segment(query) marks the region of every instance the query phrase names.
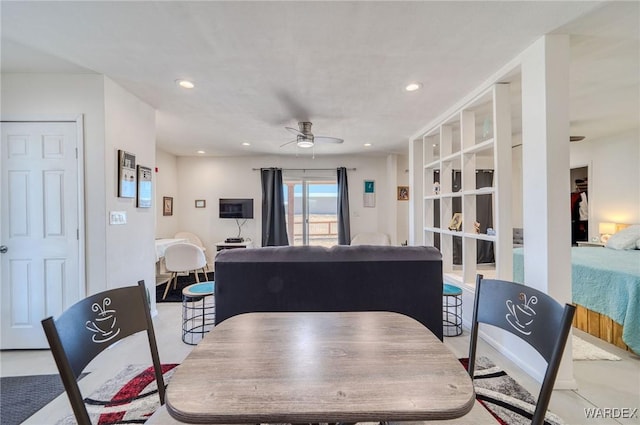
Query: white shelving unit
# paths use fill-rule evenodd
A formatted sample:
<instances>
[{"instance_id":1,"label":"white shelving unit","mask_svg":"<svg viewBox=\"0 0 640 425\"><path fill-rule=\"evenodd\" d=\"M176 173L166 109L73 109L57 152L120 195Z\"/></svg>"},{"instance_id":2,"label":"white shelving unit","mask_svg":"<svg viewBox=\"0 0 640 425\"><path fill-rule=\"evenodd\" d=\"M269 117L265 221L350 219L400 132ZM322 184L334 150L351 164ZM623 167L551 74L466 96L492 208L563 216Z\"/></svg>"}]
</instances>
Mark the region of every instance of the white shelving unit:
<instances>
[{"instance_id":1,"label":"white shelving unit","mask_svg":"<svg viewBox=\"0 0 640 425\"><path fill-rule=\"evenodd\" d=\"M511 120L509 84L495 84L437 125L428 130L422 137L423 167L423 245L434 245L440 249L443 255L443 268L446 281L473 286L478 271L488 277L511 279L512 268L511 201ZM486 223L480 223L480 233L475 226L479 198L486 204L489 197L493 219ZM495 263L477 263L478 243L483 244L485 249L493 249ZM476 172L493 172L493 178L490 185L479 187L476 182ZM455 213L463 220L459 228L449 228ZM454 264L454 250L457 257L461 257L461 264ZM487 234L487 228L494 228L495 234Z\"/></svg>"}]
</instances>

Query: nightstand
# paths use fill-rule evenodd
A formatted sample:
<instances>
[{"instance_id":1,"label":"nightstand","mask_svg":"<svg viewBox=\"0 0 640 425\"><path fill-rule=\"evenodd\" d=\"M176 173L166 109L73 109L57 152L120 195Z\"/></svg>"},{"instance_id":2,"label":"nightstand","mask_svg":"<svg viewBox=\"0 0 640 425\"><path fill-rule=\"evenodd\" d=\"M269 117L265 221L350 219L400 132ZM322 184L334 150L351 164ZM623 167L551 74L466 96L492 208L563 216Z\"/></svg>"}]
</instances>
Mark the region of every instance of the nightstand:
<instances>
[{"instance_id":1,"label":"nightstand","mask_svg":"<svg viewBox=\"0 0 640 425\"><path fill-rule=\"evenodd\" d=\"M604 243L600 242L581 241L577 241L578 248L579 247L604 247L605 245Z\"/></svg>"}]
</instances>

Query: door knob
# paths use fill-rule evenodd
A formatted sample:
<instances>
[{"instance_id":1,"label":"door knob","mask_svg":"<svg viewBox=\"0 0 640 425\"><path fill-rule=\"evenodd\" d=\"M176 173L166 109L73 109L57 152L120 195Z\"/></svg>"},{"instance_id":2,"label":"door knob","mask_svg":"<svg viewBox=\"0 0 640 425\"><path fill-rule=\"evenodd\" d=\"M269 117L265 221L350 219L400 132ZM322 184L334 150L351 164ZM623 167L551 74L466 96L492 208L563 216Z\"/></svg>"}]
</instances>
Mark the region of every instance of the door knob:
<instances>
[{"instance_id":1,"label":"door knob","mask_svg":"<svg viewBox=\"0 0 640 425\"><path fill-rule=\"evenodd\" d=\"M0 245L0 253L6 253L8 251L8 247L4 245Z\"/></svg>"}]
</instances>

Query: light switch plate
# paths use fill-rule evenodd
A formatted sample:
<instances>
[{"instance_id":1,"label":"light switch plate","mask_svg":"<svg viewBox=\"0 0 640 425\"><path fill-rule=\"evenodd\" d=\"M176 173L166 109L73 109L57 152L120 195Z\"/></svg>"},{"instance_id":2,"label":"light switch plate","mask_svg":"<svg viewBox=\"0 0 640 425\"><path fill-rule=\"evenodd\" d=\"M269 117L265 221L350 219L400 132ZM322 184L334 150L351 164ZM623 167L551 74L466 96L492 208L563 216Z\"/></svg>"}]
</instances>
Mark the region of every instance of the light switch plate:
<instances>
[{"instance_id":1,"label":"light switch plate","mask_svg":"<svg viewBox=\"0 0 640 425\"><path fill-rule=\"evenodd\" d=\"M113 225L119 225L126 224L127 220L127 218L126 211L111 211L110 214L110 224Z\"/></svg>"}]
</instances>

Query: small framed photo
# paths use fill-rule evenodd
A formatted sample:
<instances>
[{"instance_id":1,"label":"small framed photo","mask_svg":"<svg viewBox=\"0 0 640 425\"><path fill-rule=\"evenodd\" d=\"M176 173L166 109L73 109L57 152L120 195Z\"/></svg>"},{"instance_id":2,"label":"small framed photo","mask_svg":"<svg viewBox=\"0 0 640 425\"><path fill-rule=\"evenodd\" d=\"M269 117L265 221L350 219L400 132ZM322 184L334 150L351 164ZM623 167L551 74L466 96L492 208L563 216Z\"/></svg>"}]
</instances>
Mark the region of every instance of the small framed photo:
<instances>
[{"instance_id":1,"label":"small framed photo","mask_svg":"<svg viewBox=\"0 0 640 425\"><path fill-rule=\"evenodd\" d=\"M462 227L462 214L458 212L457 212L455 213L454 213L448 227L449 230L458 231L460 231Z\"/></svg>"},{"instance_id":2,"label":"small framed photo","mask_svg":"<svg viewBox=\"0 0 640 425\"><path fill-rule=\"evenodd\" d=\"M407 186L398 186L397 189L397 200L404 201L410 200L409 199L409 187Z\"/></svg>"},{"instance_id":3,"label":"small framed photo","mask_svg":"<svg viewBox=\"0 0 640 425\"><path fill-rule=\"evenodd\" d=\"M152 192L152 174L150 168L139 165L137 167L137 179L138 183L136 201L136 207L141 208L151 208Z\"/></svg>"},{"instance_id":4,"label":"small framed photo","mask_svg":"<svg viewBox=\"0 0 640 425\"><path fill-rule=\"evenodd\" d=\"M163 197L163 216L172 216L173 214L173 197Z\"/></svg>"},{"instance_id":5,"label":"small framed photo","mask_svg":"<svg viewBox=\"0 0 640 425\"><path fill-rule=\"evenodd\" d=\"M206 200L195 200L195 208L205 208L206 206Z\"/></svg>"},{"instance_id":6,"label":"small framed photo","mask_svg":"<svg viewBox=\"0 0 640 425\"><path fill-rule=\"evenodd\" d=\"M134 154L122 150L118 150L118 197L125 198L136 198L136 159Z\"/></svg>"}]
</instances>

